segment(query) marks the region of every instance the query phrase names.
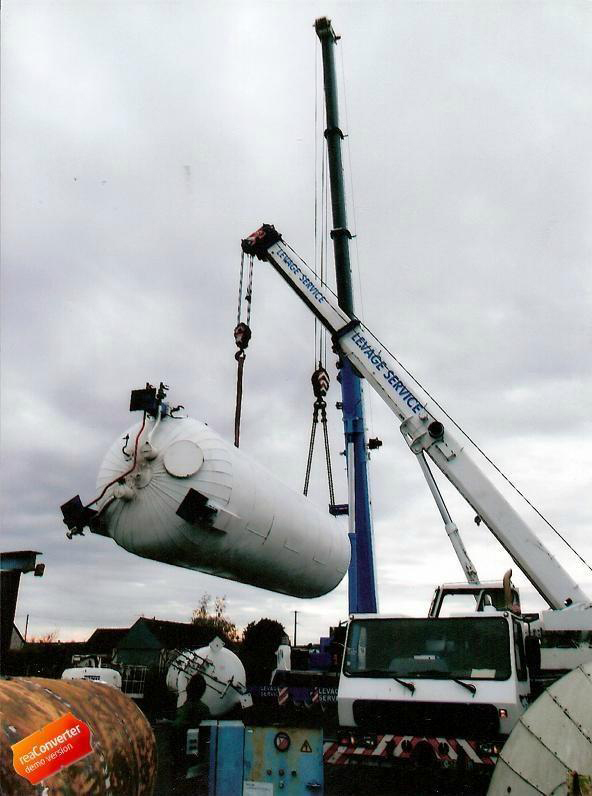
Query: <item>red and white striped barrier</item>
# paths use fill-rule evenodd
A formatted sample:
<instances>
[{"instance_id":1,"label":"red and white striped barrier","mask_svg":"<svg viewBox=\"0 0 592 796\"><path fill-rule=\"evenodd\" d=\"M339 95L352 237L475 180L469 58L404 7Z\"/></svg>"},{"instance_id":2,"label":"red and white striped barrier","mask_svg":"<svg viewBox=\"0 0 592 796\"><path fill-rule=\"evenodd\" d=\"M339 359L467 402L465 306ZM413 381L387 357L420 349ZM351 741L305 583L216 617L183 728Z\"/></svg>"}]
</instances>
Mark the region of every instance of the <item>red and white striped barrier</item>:
<instances>
[{"instance_id":1,"label":"red and white striped barrier","mask_svg":"<svg viewBox=\"0 0 592 796\"><path fill-rule=\"evenodd\" d=\"M412 758L418 744L426 744L431 747L436 761L444 764L455 765L460 757L466 757L472 764L487 765L495 765L496 758L490 755L486 755L479 751L477 742L459 738L404 736L387 734L374 736L370 742L359 745L355 743L342 744L338 742L324 741L324 763L330 765L344 765L368 762L373 762L367 758L393 759L391 758L407 759Z\"/></svg>"}]
</instances>

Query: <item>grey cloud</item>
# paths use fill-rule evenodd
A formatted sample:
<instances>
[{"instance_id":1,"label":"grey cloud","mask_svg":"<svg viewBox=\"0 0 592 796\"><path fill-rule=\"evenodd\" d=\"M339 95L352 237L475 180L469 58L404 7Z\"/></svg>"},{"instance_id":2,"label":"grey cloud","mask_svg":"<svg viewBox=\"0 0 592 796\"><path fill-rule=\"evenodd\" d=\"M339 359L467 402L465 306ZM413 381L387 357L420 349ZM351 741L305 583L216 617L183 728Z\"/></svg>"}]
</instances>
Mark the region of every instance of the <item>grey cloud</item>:
<instances>
[{"instance_id":1,"label":"grey cloud","mask_svg":"<svg viewBox=\"0 0 592 796\"><path fill-rule=\"evenodd\" d=\"M44 581L23 580L19 617L30 611L38 631L59 627L64 638L104 625L128 624L140 614L186 619L203 591L228 595L229 614L242 623L267 614L289 626L293 609L302 611L302 638L314 638L347 612L346 587L310 604L132 557L102 537L65 542L58 506L76 492L90 500L103 451L132 421L126 408L130 389L162 379L171 385L171 397L231 439L235 367L232 331L235 321L240 239L264 221L272 222L308 261L313 261L314 126L315 16L328 10L342 36L348 107L342 121L351 150L356 206L349 209L361 274L358 313L468 431L551 512L571 540L590 558L585 477L591 462L582 441L590 430L590 178L589 17L578 5L365 3L307 4L230 3L112 4L16 3L5 9L3 57L2 360L3 549L41 548L48 565ZM298 491L302 484L312 405L313 329L307 312L265 265L256 263L252 342L245 367L244 450L272 468ZM381 603L386 610L424 613L435 581L461 575L419 472L390 412L372 399L372 429L386 444L371 460ZM506 556L451 495L470 552L485 574L498 576ZM330 417L337 493L345 500L340 417ZM325 475L317 460L313 498L326 505ZM67 582L68 602L59 597Z\"/></svg>"}]
</instances>

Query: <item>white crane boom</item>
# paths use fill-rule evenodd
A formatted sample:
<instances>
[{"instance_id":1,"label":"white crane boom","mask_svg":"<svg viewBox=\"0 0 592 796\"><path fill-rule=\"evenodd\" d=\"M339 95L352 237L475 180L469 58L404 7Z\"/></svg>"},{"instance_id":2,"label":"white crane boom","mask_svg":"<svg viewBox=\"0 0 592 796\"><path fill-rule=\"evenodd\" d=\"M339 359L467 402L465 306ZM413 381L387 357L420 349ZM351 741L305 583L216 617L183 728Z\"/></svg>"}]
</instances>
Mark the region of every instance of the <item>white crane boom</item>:
<instances>
[{"instance_id":1,"label":"white crane boom","mask_svg":"<svg viewBox=\"0 0 592 796\"><path fill-rule=\"evenodd\" d=\"M422 390L406 376L402 377L400 367L393 357L358 319L349 317L339 306L335 296L284 241L272 225L264 225L241 243L244 251L270 263L289 284L330 332L340 352L379 394L399 419L401 432L412 451L420 457L426 453L476 512L537 590L553 609L561 609L567 606L589 604L590 600L546 548L515 510L470 457L466 450L428 408L429 400ZM583 611L590 616L592 611Z\"/></svg>"}]
</instances>

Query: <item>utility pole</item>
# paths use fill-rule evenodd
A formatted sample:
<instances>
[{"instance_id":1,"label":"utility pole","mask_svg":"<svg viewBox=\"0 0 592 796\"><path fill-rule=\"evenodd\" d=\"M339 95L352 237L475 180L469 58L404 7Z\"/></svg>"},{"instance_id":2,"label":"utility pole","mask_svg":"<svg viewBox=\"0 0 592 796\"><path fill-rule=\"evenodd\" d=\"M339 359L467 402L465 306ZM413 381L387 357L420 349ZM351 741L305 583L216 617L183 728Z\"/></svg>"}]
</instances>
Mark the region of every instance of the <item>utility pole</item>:
<instances>
[{"instance_id":1,"label":"utility pole","mask_svg":"<svg viewBox=\"0 0 592 796\"><path fill-rule=\"evenodd\" d=\"M352 555L349 572L348 600L350 613L377 613L377 608L372 521L369 494L366 438L361 383L348 362L344 360L340 373L349 488L349 533L352 546ZM337 40L329 19L321 18L315 21L316 32L320 40L322 50L327 127L325 137L327 141L333 225L331 233L334 249L338 303L350 316L355 318L349 250L350 232L347 225L341 146L343 133L339 125L338 100L334 53Z\"/></svg>"},{"instance_id":2,"label":"utility pole","mask_svg":"<svg viewBox=\"0 0 592 796\"><path fill-rule=\"evenodd\" d=\"M297 615L298 611L296 610L292 613L294 613L294 639L293 646L296 646L297 642Z\"/></svg>"}]
</instances>

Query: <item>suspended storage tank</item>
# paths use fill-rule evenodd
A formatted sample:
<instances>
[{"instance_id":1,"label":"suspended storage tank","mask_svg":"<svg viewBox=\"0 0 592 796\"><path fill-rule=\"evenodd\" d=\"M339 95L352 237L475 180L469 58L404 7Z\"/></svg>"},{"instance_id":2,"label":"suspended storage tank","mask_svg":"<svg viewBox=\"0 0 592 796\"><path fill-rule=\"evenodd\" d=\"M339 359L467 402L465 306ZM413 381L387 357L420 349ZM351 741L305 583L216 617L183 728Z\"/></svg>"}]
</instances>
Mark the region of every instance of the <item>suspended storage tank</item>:
<instances>
[{"instance_id":1,"label":"suspended storage tank","mask_svg":"<svg viewBox=\"0 0 592 796\"><path fill-rule=\"evenodd\" d=\"M140 423L131 427L124 436L125 445L119 437L108 452L100 468L97 484L100 493L113 481L98 504L99 514L92 528L96 532L111 537L119 546L137 555L298 597L308 598L323 595L336 587L347 572L350 558L350 542L346 531L335 518L322 512L304 496L289 489L266 470L203 423L191 418L175 418L168 415L159 420L149 419L139 439Z\"/></svg>"}]
</instances>

